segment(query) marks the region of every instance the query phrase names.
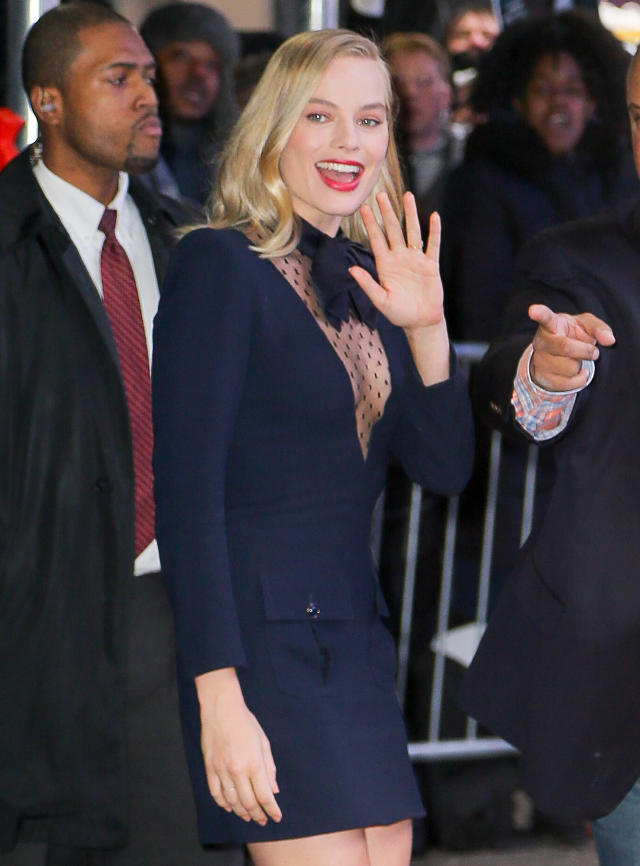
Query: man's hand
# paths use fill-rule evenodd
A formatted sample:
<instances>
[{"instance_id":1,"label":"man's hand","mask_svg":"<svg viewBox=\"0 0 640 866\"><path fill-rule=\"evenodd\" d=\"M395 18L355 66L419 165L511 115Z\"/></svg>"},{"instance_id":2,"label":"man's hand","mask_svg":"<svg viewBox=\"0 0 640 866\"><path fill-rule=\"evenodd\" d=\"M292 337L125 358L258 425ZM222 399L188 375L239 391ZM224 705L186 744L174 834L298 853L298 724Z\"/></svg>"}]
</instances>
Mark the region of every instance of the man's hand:
<instances>
[{"instance_id":1,"label":"man's hand","mask_svg":"<svg viewBox=\"0 0 640 866\"><path fill-rule=\"evenodd\" d=\"M529 317L539 325L533 339L533 352L530 363L531 378L539 386L550 391L568 391L581 388L587 383L588 371L582 368L582 360L596 360L599 356L598 344L609 347L616 341L609 325L589 312L576 315L553 312L548 306L535 304L529 307Z\"/></svg>"}]
</instances>

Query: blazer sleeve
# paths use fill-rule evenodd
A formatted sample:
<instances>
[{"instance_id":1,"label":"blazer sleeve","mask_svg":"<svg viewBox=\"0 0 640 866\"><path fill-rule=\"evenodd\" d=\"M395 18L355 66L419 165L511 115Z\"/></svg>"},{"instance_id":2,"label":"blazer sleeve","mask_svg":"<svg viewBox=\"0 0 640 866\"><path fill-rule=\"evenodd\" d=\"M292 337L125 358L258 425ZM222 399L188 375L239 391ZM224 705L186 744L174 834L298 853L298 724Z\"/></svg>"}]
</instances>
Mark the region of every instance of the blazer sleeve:
<instances>
[{"instance_id":1,"label":"blazer sleeve","mask_svg":"<svg viewBox=\"0 0 640 866\"><path fill-rule=\"evenodd\" d=\"M474 427L466 378L461 369L452 345L450 349L450 374L448 380L425 387L414 365L404 334L399 334L403 339L403 374L400 385L398 421L391 442L391 450L400 461L408 475L433 493L451 495L459 493L467 482L472 469L474 448Z\"/></svg>"},{"instance_id":2,"label":"blazer sleeve","mask_svg":"<svg viewBox=\"0 0 640 866\"><path fill-rule=\"evenodd\" d=\"M238 233L205 228L194 231L181 240L172 252L154 325L152 377L153 381L154 461L157 536L163 572L175 616L178 659L181 674L189 678L217 668L246 664L231 583L225 527L225 483L227 455L248 365L252 314L250 293L243 277L249 252Z\"/></svg>"}]
</instances>

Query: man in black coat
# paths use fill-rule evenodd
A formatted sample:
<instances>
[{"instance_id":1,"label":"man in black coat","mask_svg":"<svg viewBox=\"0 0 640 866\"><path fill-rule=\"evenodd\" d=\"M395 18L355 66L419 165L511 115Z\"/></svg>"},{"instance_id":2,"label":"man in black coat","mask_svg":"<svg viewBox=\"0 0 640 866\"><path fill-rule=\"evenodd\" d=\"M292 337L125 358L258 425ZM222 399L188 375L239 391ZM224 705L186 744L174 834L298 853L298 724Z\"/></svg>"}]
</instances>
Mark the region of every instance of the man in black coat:
<instances>
[{"instance_id":1,"label":"man in black coat","mask_svg":"<svg viewBox=\"0 0 640 866\"><path fill-rule=\"evenodd\" d=\"M533 441L553 443L557 474L544 517L523 549L513 575L501 597L462 688L463 708L520 749L524 782L541 810L568 819L591 818L600 860L606 866L640 864L640 495L638 375L640 371L640 205L637 201L614 214L573 223L545 232L529 244L520 258L521 290L511 305L503 333L492 345L480 366L474 385L474 401L480 417L496 428ZM640 59L637 54L629 73L627 91L636 168L640 174Z\"/></svg>"},{"instance_id":2,"label":"man in black coat","mask_svg":"<svg viewBox=\"0 0 640 866\"><path fill-rule=\"evenodd\" d=\"M152 56L133 27L105 5L72 2L50 10L31 29L23 50L23 80L40 125L40 141L17 157L0 175L0 507L0 852L0 864L57 865L238 863L239 853L204 852L198 843L177 710L172 621L162 582L153 532L151 474L147 474L144 522L140 517L141 441L131 430L143 421L150 436L151 420L130 400L128 344L106 300L130 288L142 362L134 373L149 393L148 345L159 288L174 231L185 215L175 203L156 200L133 175L155 164L160 140ZM108 241L119 249L118 271L105 258L107 228L100 228L107 204L116 214L115 235ZM147 538L138 531L146 522Z\"/></svg>"}]
</instances>

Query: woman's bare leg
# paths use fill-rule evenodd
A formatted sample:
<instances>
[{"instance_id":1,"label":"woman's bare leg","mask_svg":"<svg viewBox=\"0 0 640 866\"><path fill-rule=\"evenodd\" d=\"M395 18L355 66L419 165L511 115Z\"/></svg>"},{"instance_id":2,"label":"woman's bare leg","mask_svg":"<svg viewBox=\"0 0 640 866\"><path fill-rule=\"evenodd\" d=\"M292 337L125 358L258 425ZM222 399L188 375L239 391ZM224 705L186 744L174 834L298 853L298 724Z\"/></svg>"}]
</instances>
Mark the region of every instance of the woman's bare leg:
<instances>
[{"instance_id":1,"label":"woman's bare leg","mask_svg":"<svg viewBox=\"0 0 640 866\"><path fill-rule=\"evenodd\" d=\"M390 825L365 828L365 836L367 844L370 866L409 866L411 858L412 840L412 820L404 820Z\"/></svg>"},{"instance_id":2,"label":"woman's bare leg","mask_svg":"<svg viewBox=\"0 0 640 866\"><path fill-rule=\"evenodd\" d=\"M345 831L289 840L257 843L251 843L247 845L252 860L255 866L372 866L368 854L368 840L363 829ZM390 866L401 860L388 862ZM383 860L377 861L382 864Z\"/></svg>"},{"instance_id":3,"label":"woman's bare leg","mask_svg":"<svg viewBox=\"0 0 640 866\"><path fill-rule=\"evenodd\" d=\"M335 866L410 866L412 839L412 824L410 820L404 820L391 825L369 827L362 830L353 830L274 842L252 843L247 846L254 866Z\"/></svg>"}]
</instances>

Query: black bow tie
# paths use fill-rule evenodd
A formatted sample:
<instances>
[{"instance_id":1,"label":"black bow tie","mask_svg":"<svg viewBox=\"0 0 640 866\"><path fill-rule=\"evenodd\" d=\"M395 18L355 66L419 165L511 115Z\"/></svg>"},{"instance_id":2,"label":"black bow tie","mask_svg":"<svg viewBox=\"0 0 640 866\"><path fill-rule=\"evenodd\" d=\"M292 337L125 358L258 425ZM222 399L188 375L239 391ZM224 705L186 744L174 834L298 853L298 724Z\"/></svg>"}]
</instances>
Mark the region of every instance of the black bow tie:
<instances>
[{"instance_id":1,"label":"black bow tie","mask_svg":"<svg viewBox=\"0 0 640 866\"><path fill-rule=\"evenodd\" d=\"M301 234L298 247L301 253L310 257L312 262L311 273L313 285L325 315L331 324L339 329L342 321L348 321L351 306L362 321L373 329L376 321L377 311L374 305L349 273L348 268L355 265L363 267L377 280L377 276L373 254L361 245L348 239L340 230L335 237L328 236L301 218Z\"/></svg>"}]
</instances>

